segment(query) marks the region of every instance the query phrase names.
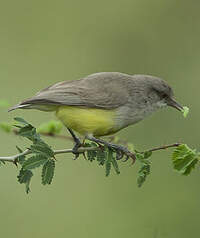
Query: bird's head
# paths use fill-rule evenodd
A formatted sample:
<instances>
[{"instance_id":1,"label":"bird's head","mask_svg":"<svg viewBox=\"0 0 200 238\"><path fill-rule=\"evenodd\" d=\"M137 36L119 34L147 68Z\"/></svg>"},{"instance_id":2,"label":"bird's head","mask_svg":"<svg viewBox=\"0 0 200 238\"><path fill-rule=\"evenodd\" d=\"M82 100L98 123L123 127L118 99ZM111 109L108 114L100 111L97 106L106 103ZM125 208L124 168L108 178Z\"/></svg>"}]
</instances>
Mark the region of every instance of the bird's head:
<instances>
[{"instance_id":1,"label":"bird's head","mask_svg":"<svg viewBox=\"0 0 200 238\"><path fill-rule=\"evenodd\" d=\"M179 104L175 99L174 94L172 89L164 80L157 78L155 78L152 82L152 89L158 97L158 104L159 102L165 106L169 106L174 108L180 111L184 110L183 109L182 105Z\"/></svg>"},{"instance_id":2,"label":"bird's head","mask_svg":"<svg viewBox=\"0 0 200 238\"><path fill-rule=\"evenodd\" d=\"M144 89L144 93L149 102L150 102L155 105L159 108L163 107L168 106L172 107L180 111L183 111L183 107L175 100L174 94L172 89L168 84L167 82L159 78L153 76L141 75L137 75L137 80L138 78Z\"/></svg>"}]
</instances>

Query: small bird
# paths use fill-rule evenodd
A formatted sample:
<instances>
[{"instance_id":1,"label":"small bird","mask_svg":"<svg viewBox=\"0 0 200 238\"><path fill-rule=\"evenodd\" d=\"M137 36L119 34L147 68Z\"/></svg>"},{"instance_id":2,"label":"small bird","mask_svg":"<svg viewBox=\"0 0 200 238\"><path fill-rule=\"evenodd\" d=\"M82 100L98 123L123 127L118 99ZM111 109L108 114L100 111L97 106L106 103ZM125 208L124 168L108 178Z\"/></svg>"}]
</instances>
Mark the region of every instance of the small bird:
<instances>
[{"instance_id":1,"label":"small bird","mask_svg":"<svg viewBox=\"0 0 200 238\"><path fill-rule=\"evenodd\" d=\"M74 132L75 131L81 134L87 139L101 145L105 145L116 151L118 158L125 156L135 158L134 154L124 147L116 144L109 143L99 137L113 134L130 125L135 124L154 112L163 107L170 106L182 111L183 107L174 99L173 89L163 80L157 77L146 75L132 75L116 72L99 72L77 80L60 82L46 88L39 92L34 96L21 102L9 110L10 111L17 109L35 109L49 112L54 111L58 119L60 119L72 135L75 145L72 152L78 157L78 148L82 146L81 142Z\"/></svg>"}]
</instances>

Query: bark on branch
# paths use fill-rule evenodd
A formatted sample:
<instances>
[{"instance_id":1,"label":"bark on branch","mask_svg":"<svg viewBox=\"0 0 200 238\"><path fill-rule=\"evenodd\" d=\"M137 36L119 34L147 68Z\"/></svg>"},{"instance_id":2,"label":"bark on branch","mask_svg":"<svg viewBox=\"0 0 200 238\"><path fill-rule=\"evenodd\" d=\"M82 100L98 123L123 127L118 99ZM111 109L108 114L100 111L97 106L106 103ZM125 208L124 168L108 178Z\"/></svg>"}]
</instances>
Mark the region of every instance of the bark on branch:
<instances>
[{"instance_id":1,"label":"bark on branch","mask_svg":"<svg viewBox=\"0 0 200 238\"><path fill-rule=\"evenodd\" d=\"M0 161L9 162L17 163L16 162L16 160L21 156L25 156L31 154L31 151L28 149L27 149L23 152L12 156L4 157L0 157ZM153 152L170 148L176 147L180 145L182 143L176 143L172 144L166 145L158 147L156 147L145 151L149 151ZM79 153L83 153L89 151L96 150L100 150L103 148L97 147L82 147L84 148L79 148L78 151ZM71 149L64 149L62 150L54 150L54 155L69 153L73 153L73 150Z\"/></svg>"}]
</instances>

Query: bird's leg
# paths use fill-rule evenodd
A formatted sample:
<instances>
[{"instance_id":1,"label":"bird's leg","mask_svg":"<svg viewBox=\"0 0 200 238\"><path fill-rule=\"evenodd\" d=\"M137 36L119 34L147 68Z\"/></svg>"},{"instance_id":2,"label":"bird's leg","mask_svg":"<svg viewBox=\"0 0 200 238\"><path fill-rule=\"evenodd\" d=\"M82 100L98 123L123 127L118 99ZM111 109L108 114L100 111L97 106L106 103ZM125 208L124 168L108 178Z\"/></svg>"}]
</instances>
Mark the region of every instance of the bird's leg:
<instances>
[{"instance_id":1,"label":"bird's leg","mask_svg":"<svg viewBox=\"0 0 200 238\"><path fill-rule=\"evenodd\" d=\"M70 133L71 134L73 139L75 143L75 144L72 150L73 154L75 154L75 158L76 160L79 156L78 150L82 145L81 141L80 140L70 128L67 128Z\"/></svg>"},{"instance_id":2,"label":"bird's leg","mask_svg":"<svg viewBox=\"0 0 200 238\"><path fill-rule=\"evenodd\" d=\"M127 160L129 157L133 160L133 164L135 162L136 158L134 153L130 152L127 148L120 145L114 144L108 142L95 137L91 135L87 135L86 138L89 140L94 142L98 144L102 144L105 145L110 148L116 151L117 156L116 157L117 160L121 159L125 154L126 158Z\"/></svg>"}]
</instances>

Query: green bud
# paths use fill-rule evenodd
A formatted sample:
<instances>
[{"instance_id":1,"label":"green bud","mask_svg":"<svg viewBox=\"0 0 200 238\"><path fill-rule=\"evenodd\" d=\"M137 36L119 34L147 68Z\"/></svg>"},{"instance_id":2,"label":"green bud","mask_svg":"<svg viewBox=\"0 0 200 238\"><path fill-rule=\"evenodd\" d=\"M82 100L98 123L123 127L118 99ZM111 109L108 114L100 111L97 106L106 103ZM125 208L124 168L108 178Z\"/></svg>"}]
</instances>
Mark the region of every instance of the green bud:
<instances>
[{"instance_id":1,"label":"green bud","mask_svg":"<svg viewBox=\"0 0 200 238\"><path fill-rule=\"evenodd\" d=\"M183 116L186 118L189 112L189 108L186 106L184 106L182 112L183 112Z\"/></svg>"}]
</instances>

